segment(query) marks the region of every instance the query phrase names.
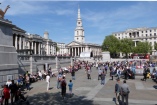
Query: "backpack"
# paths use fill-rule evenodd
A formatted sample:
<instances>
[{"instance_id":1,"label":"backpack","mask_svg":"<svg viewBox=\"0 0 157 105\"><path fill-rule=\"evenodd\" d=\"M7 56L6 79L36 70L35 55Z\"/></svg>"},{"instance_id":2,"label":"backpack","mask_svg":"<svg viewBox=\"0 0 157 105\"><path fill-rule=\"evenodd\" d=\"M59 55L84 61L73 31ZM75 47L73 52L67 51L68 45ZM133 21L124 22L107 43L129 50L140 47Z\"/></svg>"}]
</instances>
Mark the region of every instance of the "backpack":
<instances>
[{"instance_id":1,"label":"backpack","mask_svg":"<svg viewBox=\"0 0 157 105\"><path fill-rule=\"evenodd\" d=\"M62 87L65 87L66 85L66 83L64 79L61 84Z\"/></svg>"}]
</instances>

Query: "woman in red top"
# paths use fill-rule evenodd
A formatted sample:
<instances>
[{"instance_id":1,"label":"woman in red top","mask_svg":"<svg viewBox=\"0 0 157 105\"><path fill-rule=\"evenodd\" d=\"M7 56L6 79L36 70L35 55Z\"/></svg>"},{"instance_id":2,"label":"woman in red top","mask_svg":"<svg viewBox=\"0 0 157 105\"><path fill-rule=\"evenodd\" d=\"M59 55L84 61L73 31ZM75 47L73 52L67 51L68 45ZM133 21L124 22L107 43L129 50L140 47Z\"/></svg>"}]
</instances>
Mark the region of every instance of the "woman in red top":
<instances>
[{"instance_id":1,"label":"woman in red top","mask_svg":"<svg viewBox=\"0 0 157 105\"><path fill-rule=\"evenodd\" d=\"M8 105L8 103L10 96L10 88L9 90L8 85L5 85L3 91L5 103L5 105Z\"/></svg>"}]
</instances>

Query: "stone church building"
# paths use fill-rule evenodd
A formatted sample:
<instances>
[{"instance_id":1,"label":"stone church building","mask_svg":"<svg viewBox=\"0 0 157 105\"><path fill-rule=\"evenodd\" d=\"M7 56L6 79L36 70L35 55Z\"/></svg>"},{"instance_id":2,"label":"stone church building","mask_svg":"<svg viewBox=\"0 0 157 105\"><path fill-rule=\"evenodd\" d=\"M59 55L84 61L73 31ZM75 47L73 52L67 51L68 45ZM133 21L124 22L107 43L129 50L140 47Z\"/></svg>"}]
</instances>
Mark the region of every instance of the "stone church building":
<instances>
[{"instance_id":1,"label":"stone church building","mask_svg":"<svg viewBox=\"0 0 157 105\"><path fill-rule=\"evenodd\" d=\"M91 57L96 57L101 56L101 46L97 44L89 43L85 43L85 38L84 31L82 23L81 15L80 12L80 8L78 8L78 16L77 21L76 28L74 32L74 41L73 41L66 45L66 46L68 53L72 56L76 56L74 57L78 56L78 57L82 55L83 56L89 55Z\"/></svg>"}]
</instances>

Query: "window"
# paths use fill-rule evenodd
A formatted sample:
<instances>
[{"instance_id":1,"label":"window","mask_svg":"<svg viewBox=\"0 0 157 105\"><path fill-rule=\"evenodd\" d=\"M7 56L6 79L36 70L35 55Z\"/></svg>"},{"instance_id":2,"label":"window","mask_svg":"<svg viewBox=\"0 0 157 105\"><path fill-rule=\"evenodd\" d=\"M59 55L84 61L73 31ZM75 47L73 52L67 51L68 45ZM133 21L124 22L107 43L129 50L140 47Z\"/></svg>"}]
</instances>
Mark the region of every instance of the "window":
<instances>
[{"instance_id":1,"label":"window","mask_svg":"<svg viewBox=\"0 0 157 105\"><path fill-rule=\"evenodd\" d=\"M150 31L151 33L151 30Z\"/></svg>"},{"instance_id":2,"label":"window","mask_svg":"<svg viewBox=\"0 0 157 105\"><path fill-rule=\"evenodd\" d=\"M143 34L143 31L142 32Z\"/></svg>"},{"instance_id":3,"label":"window","mask_svg":"<svg viewBox=\"0 0 157 105\"><path fill-rule=\"evenodd\" d=\"M156 33L154 33L154 36L156 36Z\"/></svg>"},{"instance_id":4,"label":"window","mask_svg":"<svg viewBox=\"0 0 157 105\"><path fill-rule=\"evenodd\" d=\"M147 33L146 36L147 38Z\"/></svg>"},{"instance_id":5,"label":"window","mask_svg":"<svg viewBox=\"0 0 157 105\"><path fill-rule=\"evenodd\" d=\"M148 32L146 31L145 31L146 33Z\"/></svg>"},{"instance_id":6,"label":"window","mask_svg":"<svg viewBox=\"0 0 157 105\"><path fill-rule=\"evenodd\" d=\"M77 39L78 41L78 38Z\"/></svg>"},{"instance_id":7,"label":"window","mask_svg":"<svg viewBox=\"0 0 157 105\"><path fill-rule=\"evenodd\" d=\"M80 22L77 23L80 24Z\"/></svg>"},{"instance_id":8,"label":"window","mask_svg":"<svg viewBox=\"0 0 157 105\"><path fill-rule=\"evenodd\" d=\"M155 38L154 38L155 40L157 39Z\"/></svg>"},{"instance_id":9,"label":"window","mask_svg":"<svg viewBox=\"0 0 157 105\"><path fill-rule=\"evenodd\" d=\"M152 36L152 34L149 35Z\"/></svg>"}]
</instances>

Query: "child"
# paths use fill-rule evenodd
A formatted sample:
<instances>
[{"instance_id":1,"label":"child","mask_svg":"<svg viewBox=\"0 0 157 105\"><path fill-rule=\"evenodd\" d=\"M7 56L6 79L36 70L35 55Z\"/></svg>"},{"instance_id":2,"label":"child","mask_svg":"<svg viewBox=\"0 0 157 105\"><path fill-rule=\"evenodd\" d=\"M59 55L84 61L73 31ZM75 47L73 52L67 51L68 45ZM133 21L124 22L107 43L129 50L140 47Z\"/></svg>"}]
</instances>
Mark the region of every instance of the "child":
<instances>
[{"instance_id":1,"label":"child","mask_svg":"<svg viewBox=\"0 0 157 105\"><path fill-rule=\"evenodd\" d=\"M72 80L70 80L68 85L69 87L70 98L72 95L72 91L73 85Z\"/></svg>"}]
</instances>

